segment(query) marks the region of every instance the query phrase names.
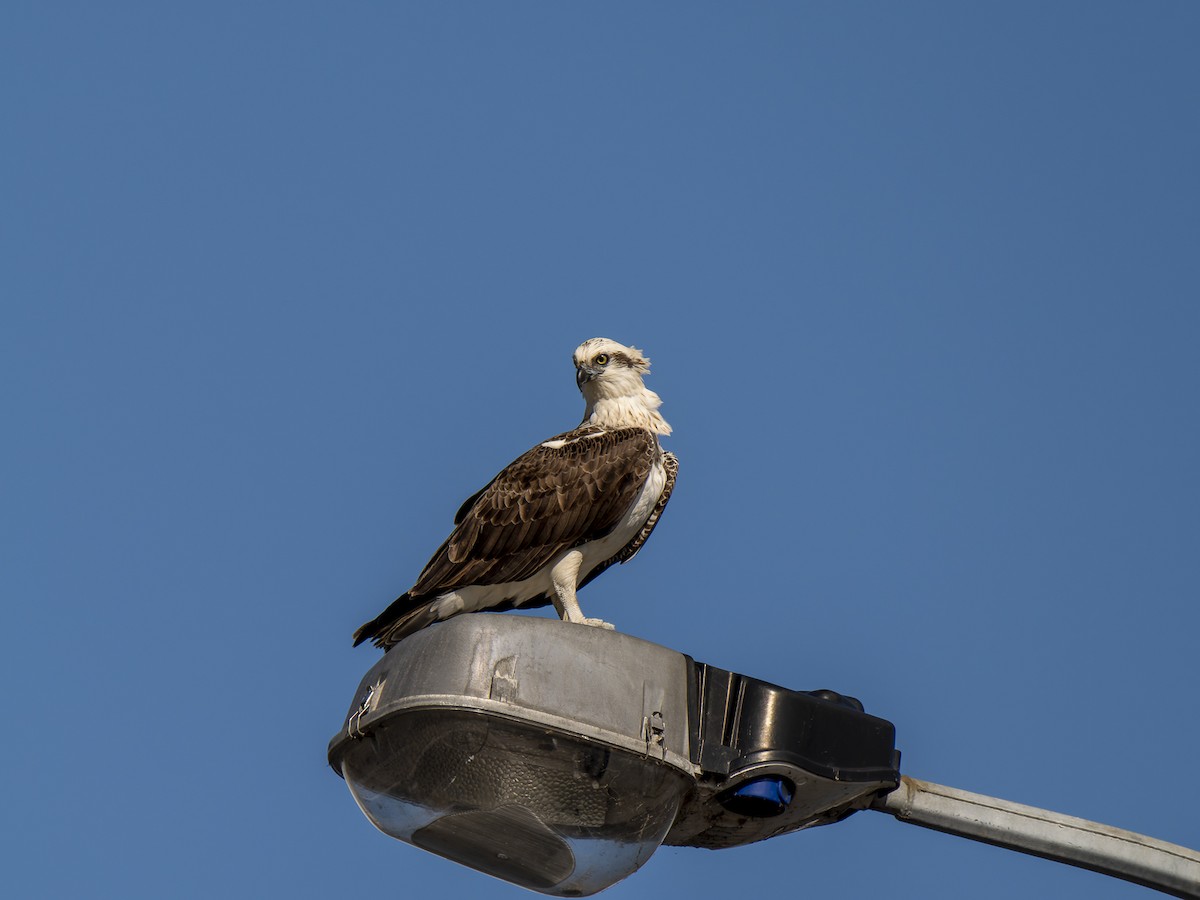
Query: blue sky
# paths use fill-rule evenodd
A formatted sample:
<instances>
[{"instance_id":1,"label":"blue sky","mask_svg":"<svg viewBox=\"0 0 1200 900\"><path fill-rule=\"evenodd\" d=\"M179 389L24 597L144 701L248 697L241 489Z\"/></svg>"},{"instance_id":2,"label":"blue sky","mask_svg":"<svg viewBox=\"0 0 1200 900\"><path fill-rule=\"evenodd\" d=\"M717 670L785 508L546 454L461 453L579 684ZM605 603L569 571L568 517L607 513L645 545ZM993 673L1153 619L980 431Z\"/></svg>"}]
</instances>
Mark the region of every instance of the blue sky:
<instances>
[{"instance_id":1,"label":"blue sky","mask_svg":"<svg viewBox=\"0 0 1200 900\"><path fill-rule=\"evenodd\" d=\"M905 773L1200 846L1194 782L1200 521L1197 335L1200 330L1200 8L1192 3L522 4L24 4L7 7L0 30L0 93L5 123L0 205L4 644L6 882L18 897L325 897L350 890L445 898L531 896L376 834L325 762L324 751L376 650L350 647L351 632L412 583L463 499L523 449L579 421L569 354L583 338L607 335L648 352L682 469L674 500L645 552L581 592L584 611L704 661L798 689L834 687L896 724ZM666 848L606 898L743 895L1136 898L1144 889L862 813L841 824L722 853Z\"/></svg>"}]
</instances>

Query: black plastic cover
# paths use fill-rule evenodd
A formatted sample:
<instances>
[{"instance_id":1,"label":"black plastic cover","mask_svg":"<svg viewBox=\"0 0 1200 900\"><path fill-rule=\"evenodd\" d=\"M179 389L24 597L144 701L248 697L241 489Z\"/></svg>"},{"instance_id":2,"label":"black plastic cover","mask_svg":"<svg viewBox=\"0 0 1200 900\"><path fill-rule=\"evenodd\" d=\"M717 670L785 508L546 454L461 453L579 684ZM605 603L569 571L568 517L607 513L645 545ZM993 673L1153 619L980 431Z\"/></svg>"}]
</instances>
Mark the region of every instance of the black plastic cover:
<instances>
[{"instance_id":1,"label":"black plastic cover","mask_svg":"<svg viewBox=\"0 0 1200 900\"><path fill-rule=\"evenodd\" d=\"M899 782L899 753L895 748L895 727L888 721L865 713L857 700L826 690L802 693L706 664L693 662L697 703L693 723L693 759L705 772L723 777L751 765L780 761L833 781Z\"/></svg>"},{"instance_id":2,"label":"black plastic cover","mask_svg":"<svg viewBox=\"0 0 1200 900\"><path fill-rule=\"evenodd\" d=\"M692 761L702 770L663 843L717 849L743 845L793 831L840 821L896 787L900 777L894 725L864 712L859 701L828 690L808 692L796 691L690 660L689 717Z\"/></svg>"}]
</instances>

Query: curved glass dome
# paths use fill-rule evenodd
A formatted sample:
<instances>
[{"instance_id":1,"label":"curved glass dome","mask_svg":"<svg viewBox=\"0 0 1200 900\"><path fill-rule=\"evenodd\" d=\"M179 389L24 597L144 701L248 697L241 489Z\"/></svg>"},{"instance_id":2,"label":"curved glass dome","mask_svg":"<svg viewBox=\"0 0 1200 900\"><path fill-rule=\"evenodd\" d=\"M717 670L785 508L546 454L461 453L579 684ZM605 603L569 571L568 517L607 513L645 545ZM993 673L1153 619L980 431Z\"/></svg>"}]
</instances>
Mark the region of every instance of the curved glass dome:
<instances>
[{"instance_id":1,"label":"curved glass dome","mask_svg":"<svg viewBox=\"0 0 1200 900\"><path fill-rule=\"evenodd\" d=\"M340 769L358 804L375 826L390 836L529 889L559 896L584 896L598 892L633 873L653 854L670 828L692 781L677 769L631 751L479 711L413 710L390 717L345 750Z\"/></svg>"}]
</instances>

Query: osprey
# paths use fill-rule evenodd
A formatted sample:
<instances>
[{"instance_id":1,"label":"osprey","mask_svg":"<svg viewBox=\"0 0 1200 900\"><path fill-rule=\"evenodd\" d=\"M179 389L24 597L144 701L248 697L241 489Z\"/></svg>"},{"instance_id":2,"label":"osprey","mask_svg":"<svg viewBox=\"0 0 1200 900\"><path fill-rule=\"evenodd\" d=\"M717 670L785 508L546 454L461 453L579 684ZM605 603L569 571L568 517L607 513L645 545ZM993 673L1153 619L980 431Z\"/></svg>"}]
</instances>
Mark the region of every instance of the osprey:
<instances>
[{"instance_id":1,"label":"osprey","mask_svg":"<svg viewBox=\"0 0 1200 900\"><path fill-rule=\"evenodd\" d=\"M463 612L539 607L552 602L563 621L613 628L609 623L583 616L575 592L614 563L631 560L651 534L671 495L678 469L676 457L660 448L659 437L672 431L658 411L662 399L642 384L650 363L641 351L606 338L593 338L580 345L573 354L577 384L586 402L582 424L537 445L514 461L462 505L454 519L455 528L425 567L414 586L354 634L355 646L369 639L385 650L421 628Z\"/></svg>"}]
</instances>

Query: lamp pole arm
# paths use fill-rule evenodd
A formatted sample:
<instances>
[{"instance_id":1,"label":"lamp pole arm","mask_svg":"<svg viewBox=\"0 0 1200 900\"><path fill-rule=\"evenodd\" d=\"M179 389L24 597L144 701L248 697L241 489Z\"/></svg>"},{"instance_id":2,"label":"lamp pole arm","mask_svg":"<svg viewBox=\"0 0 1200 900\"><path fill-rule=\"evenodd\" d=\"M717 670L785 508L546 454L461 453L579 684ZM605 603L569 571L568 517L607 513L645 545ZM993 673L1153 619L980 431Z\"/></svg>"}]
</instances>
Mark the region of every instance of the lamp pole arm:
<instances>
[{"instance_id":1,"label":"lamp pole arm","mask_svg":"<svg viewBox=\"0 0 1200 900\"><path fill-rule=\"evenodd\" d=\"M1183 898L1200 899L1200 852L1107 825L903 776L896 790L876 800L871 808L894 816L897 820L1088 869Z\"/></svg>"}]
</instances>

